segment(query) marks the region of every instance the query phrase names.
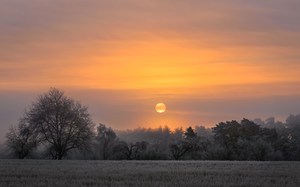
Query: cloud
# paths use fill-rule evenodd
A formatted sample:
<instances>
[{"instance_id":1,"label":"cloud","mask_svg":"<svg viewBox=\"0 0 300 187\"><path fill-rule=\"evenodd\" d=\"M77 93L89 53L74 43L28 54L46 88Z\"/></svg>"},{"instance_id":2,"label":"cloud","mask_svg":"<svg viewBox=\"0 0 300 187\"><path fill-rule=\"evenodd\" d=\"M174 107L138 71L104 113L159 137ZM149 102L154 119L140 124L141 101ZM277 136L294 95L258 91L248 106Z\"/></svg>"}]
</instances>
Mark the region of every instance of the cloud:
<instances>
[{"instance_id":1,"label":"cloud","mask_svg":"<svg viewBox=\"0 0 300 187\"><path fill-rule=\"evenodd\" d=\"M35 94L42 92L53 86L68 90L69 94L89 105L96 121L107 123L116 128L129 128L144 122L159 124L162 119L156 116L152 109L155 102L169 101L170 108L169 115L164 120L174 124L175 117L180 124L195 123L212 123L219 120L251 116L260 117L276 115L280 116L299 112L299 80L300 16L299 12L300 0L274 0L270 1L248 0L213 1L191 0L155 0L151 1L129 0L100 1L96 0L85 1L81 0L33 0L21 1L1 0L0 5L0 77L1 125L6 128L7 124L14 123Z\"/></svg>"}]
</instances>

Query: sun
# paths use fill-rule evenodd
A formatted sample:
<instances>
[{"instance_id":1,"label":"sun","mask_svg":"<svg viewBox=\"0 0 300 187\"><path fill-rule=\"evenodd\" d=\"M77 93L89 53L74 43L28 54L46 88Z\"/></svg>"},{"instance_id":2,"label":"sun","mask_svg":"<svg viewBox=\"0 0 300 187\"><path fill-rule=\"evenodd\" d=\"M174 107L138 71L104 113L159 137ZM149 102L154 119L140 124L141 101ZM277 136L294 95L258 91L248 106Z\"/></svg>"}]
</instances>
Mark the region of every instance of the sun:
<instances>
[{"instance_id":1,"label":"sun","mask_svg":"<svg viewBox=\"0 0 300 187\"><path fill-rule=\"evenodd\" d=\"M155 108L158 113L164 113L166 110L166 105L163 103L160 103L156 104Z\"/></svg>"}]
</instances>

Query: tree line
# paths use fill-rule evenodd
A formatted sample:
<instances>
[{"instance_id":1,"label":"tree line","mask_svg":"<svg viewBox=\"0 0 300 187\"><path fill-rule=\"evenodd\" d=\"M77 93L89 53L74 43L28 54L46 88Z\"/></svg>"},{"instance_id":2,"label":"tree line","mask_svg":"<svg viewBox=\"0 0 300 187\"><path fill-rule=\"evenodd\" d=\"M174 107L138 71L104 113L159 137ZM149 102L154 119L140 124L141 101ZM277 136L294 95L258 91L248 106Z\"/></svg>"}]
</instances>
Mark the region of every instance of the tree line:
<instances>
[{"instance_id":1,"label":"tree line","mask_svg":"<svg viewBox=\"0 0 300 187\"><path fill-rule=\"evenodd\" d=\"M122 131L115 131L111 128L103 124L94 124L88 112L87 107L83 106L78 102L68 97L60 90L52 87L48 92L38 97L37 101L32 104L24 113L20 119L18 125L11 127L7 133L6 138L7 158L13 158L24 159L28 158L33 159L83 159L116 160L235 160L257 160L261 161L270 160L300 160L300 114L296 115L291 115L287 118L285 123L281 122L276 122L274 118L270 118L264 121L259 119L253 120L244 119L240 121L233 120L219 123L214 128L207 128L200 126L184 128L177 128L173 131L166 127L162 127L155 129L140 128L132 130Z\"/></svg>"}]
</instances>

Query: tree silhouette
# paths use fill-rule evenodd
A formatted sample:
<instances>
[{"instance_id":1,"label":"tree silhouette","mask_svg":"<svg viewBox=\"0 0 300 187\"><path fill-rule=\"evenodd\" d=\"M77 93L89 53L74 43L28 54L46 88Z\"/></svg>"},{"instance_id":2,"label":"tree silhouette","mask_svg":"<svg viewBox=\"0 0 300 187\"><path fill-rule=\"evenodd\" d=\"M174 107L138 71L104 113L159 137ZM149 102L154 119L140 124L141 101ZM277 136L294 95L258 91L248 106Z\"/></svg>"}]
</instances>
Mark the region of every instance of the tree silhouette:
<instances>
[{"instance_id":1,"label":"tree silhouette","mask_svg":"<svg viewBox=\"0 0 300 187\"><path fill-rule=\"evenodd\" d=\"M183 139L170 144L169 148L173 158L176 160L178 160L182 158L185 154L191 152L195 150L197 150L198 145L197 144L197 139L198 141L197 135L192 128L193 127L188 127L184 133L184 137Z\"/></svg>"},{"instance_id":2,"label":"tree silhouette","mask_svg":"<svg viewBox=\"0 0 300 187\"><path fill-rule=\"evenodd\" d=\"M55 88L51 88L48 92L40 96L36 102L32 104L31 108L25 112L23 120L26 122L35 133L41 137L41 140L49 145L53 151L51 151L53 155L53 159L62 159L70 150L78 148L84 148L88 147L90 141L93 135L93 124L89 114L87 111L87 107L83 107L79 102L75 102L74 100L70 98L65 96L63 92Z\"/></svg>"},{"instance_id":3,"label":"tree silhouette","mask_svg":"<svg viewBox=\"0 0 300 187\"><path fill-rule=\"evenodd\" d=\"M196 138L197 136L197 135L192 128L193 127L189 127L185 130L187 131L184 133L186 141L187 140L191 140Z\"/></svg>"},{"instance_id":4,"label":"tree silhouette","mask_svg":"<svg viewBox=\"0 0 300 187\"><path fill-rule=\"evenodd\" d=\"M112 146L110 147L111 144L113 144L117 137L115 133L112 129L107 127L103 124L99 124L97 128L97 134L96 139L100 145L100 147L102 155L103 160L106 160L108 157L108 152L112 147Z\"/></svg>"},{"instance_id":5,"label":"tree silhouette","mask_svg":"<svg viewBox=\"0 0 300 187\"><path fill-rule=\"evenodd\" d=\"M36 148L39 142L39 139L37 135L25 121L21 119L18 126L16 127L11 127L6 135L7 138L6 143L7 146L14 156L20 159L23 159L29 156L30 156L31 152Z\"/></svg>"},{"instance_id":6,"label":"tree silhouette","mask_svg":"<svg viewBox=\"0 0 300 187\"><path fill-rule=\"evenodd\" d=\"M122 140L119 144L114 147L115 151L115 152L119 152L124 155L127 160L138 159L140 159L140 154L147 149L148 143L144 141L133 143L127 143L123 141Z\"/></svg>"}]
</instances>

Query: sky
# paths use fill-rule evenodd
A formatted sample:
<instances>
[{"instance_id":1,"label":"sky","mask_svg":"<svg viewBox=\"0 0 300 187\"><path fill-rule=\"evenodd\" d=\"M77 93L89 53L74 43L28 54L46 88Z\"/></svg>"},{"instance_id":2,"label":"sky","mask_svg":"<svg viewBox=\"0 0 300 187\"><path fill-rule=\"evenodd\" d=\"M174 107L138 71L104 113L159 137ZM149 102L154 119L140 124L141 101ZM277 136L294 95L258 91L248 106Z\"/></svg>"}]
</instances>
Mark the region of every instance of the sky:
<instances>
[{"instance_id":1,"label":"sky","mask_svg":"<svg viewBox=\"0 0 300 187\"><path fill-rule=\"evenodd\" d=\"M0 0L0 144L9 126L16 124L26 108L41 94L47 92L51 86L64 90L66 95L73 98L88 107L95 123L103 123L115 129L128 129L140 127L156 127L168 125L172 128L200 125L210 127L222 121L246 118L265 118L273 116L280 120L285 118L290 114L300 114L300 11L300 0L233 0L221 1L187 0L65 0ZM155 111L155 105L160 102L166 103L167 109L165 113L160 114Z\"/></svg>"}]
</instances>

